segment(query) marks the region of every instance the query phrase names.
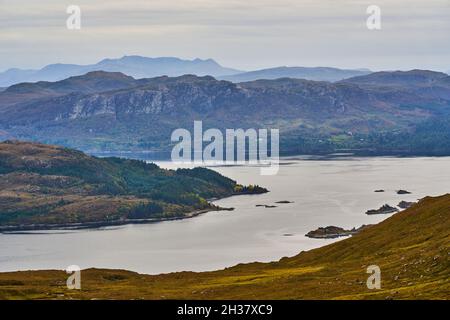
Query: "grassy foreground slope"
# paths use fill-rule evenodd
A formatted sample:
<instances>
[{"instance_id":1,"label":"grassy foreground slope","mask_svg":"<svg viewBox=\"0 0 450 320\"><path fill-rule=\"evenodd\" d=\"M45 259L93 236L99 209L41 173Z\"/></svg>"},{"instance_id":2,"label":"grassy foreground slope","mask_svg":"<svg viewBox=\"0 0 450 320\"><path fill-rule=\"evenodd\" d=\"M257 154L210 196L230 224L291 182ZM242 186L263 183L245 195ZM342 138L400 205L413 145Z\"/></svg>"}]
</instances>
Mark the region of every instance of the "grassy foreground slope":
<instances>
[{"instance_id":1,"label":"grassy foreground slope","mask_svg":"<svg viewBox=\"0 0 450 320\"><path fill-rule=\"evenodd\" d=\"M180 127L191 131L195 120L203 120L203 129L216 128L223 132L230 128L280 129L280 151L282 155L345 153L355 153L359 155L450 155L450 76L444 73L424 70L412 70L397 72L379 72L334 83L277 77L272 80L257 80L238 84L226 81L220 81L210 76L200 77L192 75L135 79L120 73L97 71L55 82L23 83L11 86L0 93L0 140L16 138L51 143L88 151L92 153L131 151L152 151L158 156L169 157L173 144L170 139L172 131Z\"/></svg>"},{"instance_id":2,"label":"grassy foreground slope","mask_svg":"<svg viewBox=\"0 0 450 320\"><path fill-rule=\"evenodd\" d=\"M367 228L351 238L317 249L301 253L294 257L267 264L259 263L240 265L221 271L197 273L186 272L155 276L143 275L127 271L91 269L82 272L82 291L68 291L65 286L67 275L61 271L39 271L4 273L0 274L0 299L7 299L152 299L171 299L175 298L208 299L391 299L450 299L450 265L449 261L450 247L450 194L440 197L424 199L409 209L396 214L377 225ZM378 265L381 269L381 290L368 290L366 284L367 275L366 270L368 265Z\"/></svg>"}]
</instances>

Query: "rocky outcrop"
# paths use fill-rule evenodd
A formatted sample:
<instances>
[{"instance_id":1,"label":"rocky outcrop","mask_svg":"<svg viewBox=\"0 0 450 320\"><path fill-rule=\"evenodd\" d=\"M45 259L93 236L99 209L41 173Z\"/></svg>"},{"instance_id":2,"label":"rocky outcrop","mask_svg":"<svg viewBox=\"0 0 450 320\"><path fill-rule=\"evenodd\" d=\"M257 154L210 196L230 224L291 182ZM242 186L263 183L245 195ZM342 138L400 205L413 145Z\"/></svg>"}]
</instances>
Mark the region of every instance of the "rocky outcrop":
<instances>
[{"instance_id":1,"label":"rocky outcrop","mask_svg":"<svg viewBox=\"0 0 450 320\"><path fill-rule=\"evenodd\" d=\"M366 211L367 216L368 215L381 214L387 214L394 213L399 211L398 209L387 204L384 205L378 209L374 209Z\"/></svg>"},{"instance_id":2,"label":"rocky outcrop","mask_svg":"<svg viewBox=\"0 0 450 320\"><path fill-rule=\"evenodd\" d=\"M239 194L267 192L267 189L254 185L239 185L234 181L206 168L182 169L171 171L160 168L154 164L141 161L119 158L96 158L75 150L36 143L13 141L0 142L0 231L27 230L75 227L94 227L106 225L119 225L132 221L138 223L187 218L212 210L233 210L229 208L219 208L205 199L212 198L221 198ZM139 183L135 182L138 176Z\"/></svg>"}]
</instances>

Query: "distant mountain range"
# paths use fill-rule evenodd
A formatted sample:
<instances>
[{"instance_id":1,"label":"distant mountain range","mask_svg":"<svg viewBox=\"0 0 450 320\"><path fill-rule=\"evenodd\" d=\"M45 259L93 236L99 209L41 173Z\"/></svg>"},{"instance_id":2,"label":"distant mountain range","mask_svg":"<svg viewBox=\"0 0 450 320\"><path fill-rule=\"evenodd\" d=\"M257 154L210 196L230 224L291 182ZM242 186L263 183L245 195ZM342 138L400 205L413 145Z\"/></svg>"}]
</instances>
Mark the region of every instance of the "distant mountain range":
<instances>
[{"instance_id":1,"label":"distant mountain range","mask_svg":"<svg viewBox=\"0 0 450 320\"><path fill-rule=\"evenodd\" d=\"M352 77L366 75L372 72L369 70L349 70L325 67L276 67L278 68L273 68L247 72L219 77L221 79L233 82L239 82L252 81L260 79L270 79L287 78L302 79L318 81L328 81L333 82Z\"/></svg>"},{"instance_id":2,"label":"distant mountain range","mask_svg":"<svg viewBox=\"0 0 450 320\"><path fill-rule=\"evenodd\" d=\"M203 60L201 59L187 60L171 57L152 58L137 56L125 56L118 59L105 59L95 64L89 65L63 64L54 64L48 65L41 69L35 70L10 69L0 74L0 87L7 87L14 84L24 82L51 81L59 81L73 76L82 75L94 71L120 72L135 78L147 78L165 75L170 76L180 76L186 74L194 74L199 76L208 75L219 77L243 72L238 70L223 67L215 61L211 59Z\"/></svg>"},{"instance_id":3,"label":"distant mountain range","mask_svg":"<svg viewBox=\"0 0 450 320\"><path fill-rule=\"evenodd\" d=\"M378 72L333 83L287 78L236 83L216 79L209 76L200 77L192 75L137 79L123 74L99 71L54 82L23 83L11 86L0 93L0 139L20 138L69 146L90 152L113 151L143 151L167 152L171 150L170 134L176 128L192 129L193 120L203 120L205 127L225 128L279 128L281 132L281 154L320 154L338 152L353 152L361 154L450 154L450 76L443 73L420 70L404 72Z\"/></svg>"}]
</instances>

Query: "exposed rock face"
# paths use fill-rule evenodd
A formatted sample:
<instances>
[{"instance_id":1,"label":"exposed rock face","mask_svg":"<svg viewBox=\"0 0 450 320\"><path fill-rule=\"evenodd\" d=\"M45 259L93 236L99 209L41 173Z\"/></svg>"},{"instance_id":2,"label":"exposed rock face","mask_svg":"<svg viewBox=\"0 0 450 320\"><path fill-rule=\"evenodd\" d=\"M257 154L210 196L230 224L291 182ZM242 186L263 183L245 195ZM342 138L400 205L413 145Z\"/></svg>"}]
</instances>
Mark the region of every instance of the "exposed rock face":
<instances>
[{"instance_id":1,"label":"exposed rock face","mask_svg":"<svg viewBox=\"0 0 450 320\"><path fill-rule=\"evenodd\" d=\"M370 225L363 225L359 228L354 228L350 230L346 230L342 228L334 226L323 227L319 227L319 228L313 231L308 232L305 236L311 238L322 239L331 238L335 238L339 237L352 235L368 227Z\"/></svg>"},{"instance_id":2,"label":"exposed rock face","mask_svg":"<svg viewBox=\"0 0 450 320\"><path fill-rule=\"evenodd\" d=\"M391 118L385 124L393 120L390 109L403 104L425 105L431 103L414 93L399 90L391 95L374 87L370 90L364 89L352 83L341 83L337 84L296 79L261 80L237 84L225 81L219 81L209 76L200 77L189 75L174 78L164 77L137 80L119 73L93 72L83 75L56 82L41 82L34 84L19 84L11 87L0 93L0 115L4 106L16 105L21 119L40 121L45 119L56 120L86 118L104 114L114 114L117 118L122 114L138 115L143 114L160 114L171 115L177 113L186 115L196 111L201 114L221 111L228 110L228 118L233 118L233 109L238 119L250 113L260 119L265 118L296 116L318 117L320 112L320 118L334 117L338 114L349 116L357 116L369 112L379 114L387 112ZM12 117L7 114L9 123L17 122L19 115ZM358 121L353 120L350 125L354 128ZM396 114L400 115L405 110L399 109ZM42 113L33 112L37 107ZM415 110L416 115L422 112ZM426 115L427 111L421 114Z\"/></svg>"},{"instance_id":3,"label":"exposed rock face","mask_svg":"<svg viewBox=\"0 0 450 320\"><path fill-rule=\"evenodd\" d=\"M365 213L369 215L378 214L387 214L394 213L399 211L398 209L387 204L384 205L378 209L369 210Z\"/></svg>"}]
</instances>

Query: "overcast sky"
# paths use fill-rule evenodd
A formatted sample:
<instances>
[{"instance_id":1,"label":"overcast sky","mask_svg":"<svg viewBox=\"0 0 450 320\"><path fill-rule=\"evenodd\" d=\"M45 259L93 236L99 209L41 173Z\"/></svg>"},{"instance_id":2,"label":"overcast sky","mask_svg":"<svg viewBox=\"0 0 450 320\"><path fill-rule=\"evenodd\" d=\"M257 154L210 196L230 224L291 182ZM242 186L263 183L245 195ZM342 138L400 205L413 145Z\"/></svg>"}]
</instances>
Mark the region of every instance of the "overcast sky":
<instances>
[{"instance_id":1,"label":"overcast sky","mask_svg":"<svg viewBox=\"0 0 450 320\"><path fill-rule=\"evenodd\" d=\"M84 64L94 63L104 58L112 58L135 54L154 57L161 56L175 56L183 58L213 58L223 65L246 70L284 65L295 66L330 66L350 68L370 68L374 70L410 69L417 68L450 71L450 0L224 0L130 0L126 1L110 0L0 0L0 71L13 67L36 68L55 62ZM371 31L366 28L366 10L369 5L378 5L382 11L382 30ZM81 7L81 30L67 30L66 25L66 9L71 3Z\"/></svg>"}]
</instances>

